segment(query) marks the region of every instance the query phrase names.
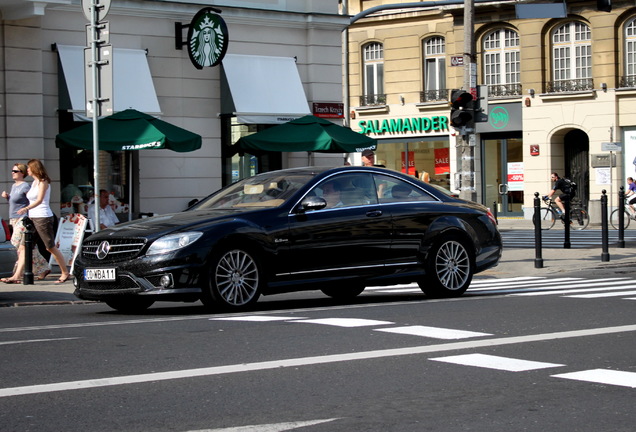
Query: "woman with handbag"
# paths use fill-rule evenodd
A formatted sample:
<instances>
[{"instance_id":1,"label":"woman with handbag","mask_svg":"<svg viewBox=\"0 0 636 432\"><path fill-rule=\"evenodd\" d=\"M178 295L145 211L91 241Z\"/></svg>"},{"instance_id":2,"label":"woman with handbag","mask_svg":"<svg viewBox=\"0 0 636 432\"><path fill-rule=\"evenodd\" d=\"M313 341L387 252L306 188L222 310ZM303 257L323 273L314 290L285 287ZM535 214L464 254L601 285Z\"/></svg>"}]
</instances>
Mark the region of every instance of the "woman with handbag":
<instances>
[{"instance_id":1,"label":"woman with handbag","mask_svg":"<svg viewBox=\"0 0 636 432\"><path fill-rule=\"evenodd\" d=\"M60 250L55 245L55 237L54 216L49 204L50 198L50 179L44 166L40 160L36 159L31 159L27 165L27 173L34 178L33 182L30 189L27 194L30 204L16 212L22 215L28 215L32 221L36 231L43 242L48 252L52 254L60 268L61 274L60 278L55 282L58 284L66 282L70 276L64 257Z\"/></svg>"},{"instance_id":2,"label":"woman with handbag","mask_svg":"<svg viewBox=\"0 0 636 432\"><path fill-rule=\"evenodd\" d=\"M12 169L12 177L14 181L10 193L2 191L2 197L9 201L9 207L10 225L12 229L11 243L16 249L18 253L18 259L14 267L14 274L9 278L2 278L0 281L9 284L18 283L22 283L22 274L24 270L25 248L24 238L25 228L23 221L24 216L17 214L18 210L28 205L29 201L27 197L27 193L31 186L24 180L27 175L27 166L22 163L16 163ZM48 263L36 248L33 251L33 273L39 275L36 280L44 280L51 270Z\"/></svg>"}]
</instances>

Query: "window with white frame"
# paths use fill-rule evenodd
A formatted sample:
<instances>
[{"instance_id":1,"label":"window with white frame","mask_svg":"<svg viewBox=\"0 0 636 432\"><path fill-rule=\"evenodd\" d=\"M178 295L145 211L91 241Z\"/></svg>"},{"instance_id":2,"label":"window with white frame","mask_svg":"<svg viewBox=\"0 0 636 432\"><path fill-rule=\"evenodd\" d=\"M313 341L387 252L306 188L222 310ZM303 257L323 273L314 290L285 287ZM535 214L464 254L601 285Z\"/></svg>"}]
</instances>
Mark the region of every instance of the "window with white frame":
<instances>
[{"instance_id":1,"label":"window with white frame","mask_svg":"<svg viewBox=\"0 0 636 432\"><path fill-rule=\"evenodd\" d=\"M424 41L423 50L424 68L424 93L422 101L444 100L447 99L446 82L445 57L445 41L443 37L435 36Z\"/></svg>"},{"instance_id":2,"label":"window with white frame","mask_svg":"<svg viewBox=\"0 0 636 432\"><path fill-rule=\"evenodd\" d=\"M489 93L495 96L516 95L520 94L521 89L520 84L520 43L518 34L515 30L501 28L493 31L486 35L483 41L483 47L484 83L489 86Z\"/></svg>"},{"instance_id":3,"label":"window with white frame","mask_svg":"<svg viewBox=\"0 0 636 432\"><path fill-rule=\"evenodd\" d=\"M625 76L621 83L621 86L628 87L632 87L636 86L636 18L633 18L626 23L624 32L625 42Z\"/></svg>"},{"instance_id":4,"label":"window with white frame","mask_svg":"<svg viewBox=\"0 0 636 432\"><path fill-rule=\"evenodd\" d=\"M591 32L590 27L584 23L580 22L570 22L557 27L552 34L552 57L553 91L587 90L593 88L592 77Z\"/></svg>"},{"instance_id":5,"label":"window with white frame","mask_svg":"<svg viewBox=\"0 0 636 432\"><path fill-rule=\"evenodd\" d=\"M374 42L366 45L363 50L364 76L364 93L362 105L367 105L386 104L386 99L384 94L384 70L383 47L381 43Z\"/></svg>"}]
</instances>

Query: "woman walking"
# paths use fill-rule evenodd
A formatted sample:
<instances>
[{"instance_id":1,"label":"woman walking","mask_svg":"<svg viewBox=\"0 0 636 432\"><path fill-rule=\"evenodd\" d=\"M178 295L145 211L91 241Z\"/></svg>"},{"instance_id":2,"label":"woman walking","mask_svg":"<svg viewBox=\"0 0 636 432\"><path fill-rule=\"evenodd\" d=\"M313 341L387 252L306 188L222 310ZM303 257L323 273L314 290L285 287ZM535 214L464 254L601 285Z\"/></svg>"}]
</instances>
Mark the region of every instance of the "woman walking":
<instances>
[{"instance_id":1,"label":"woman walking","mask_svg":"<svg viewBox=\"0 0 636 432\"><path fill-rule=\"evenodd\" d=\"M31 159L27 165L27 173L34 178L32 185L27 194L29 201L29 205L18 210L17 214L24 215L28 213L29 218L32 220L37 233L43 241L46 248L54 257L60 268L61 274L59 280L55 283L59 284L68 280L70 276L64 257L60 250L56 247L54 241L55 237L54 216L49 204L50 200L50 179L44 166L40 160L36 159Z\"/></svg>"},{"instance_id":2,"label":"woman walking","mask_svg":"<svg viewBox=\"0 0 636 432\"><path fill-rule=\"evenodd\" d=\"M2 197L9 201L9 206L10 224L12 227L12 233L11 242L18 252L18 259L14 268L14 274L9 278L4 278L0 279L3 283L22 283L22 274L24 270L25 250L24 234L26 230L23 223L23 215L18 214L18 210L30 204L27 196L30 186L24 179L27 175L27 165L20 163L16 163L12 169L12 177L14 181L10 193L2 191ZM47 262L42 256L36 248L33 251L33 273L38 274L37 280L43 280L50 272L50 268Z\"/></svg>"}]
</instances>

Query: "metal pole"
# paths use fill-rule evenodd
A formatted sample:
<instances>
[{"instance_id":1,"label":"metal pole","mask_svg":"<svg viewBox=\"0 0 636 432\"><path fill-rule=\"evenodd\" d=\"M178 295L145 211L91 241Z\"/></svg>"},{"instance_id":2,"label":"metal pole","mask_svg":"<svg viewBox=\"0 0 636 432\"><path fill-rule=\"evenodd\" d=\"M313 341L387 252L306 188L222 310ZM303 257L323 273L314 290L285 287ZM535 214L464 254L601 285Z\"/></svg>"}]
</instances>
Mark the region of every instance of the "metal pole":
<instances>
[{"instance_id":1,"label":"metal pole","mask_svg":"<svg viewBox=\"0 0 636 432\"><path fill-rule=\"evenodd\" d=\"M624 187L620 185L618 197L619 202L618 209L618 222L619 226L618 231L618 248L625 248L624 231L624 224L625 212L623 211L625 199Z\"/></svg>"},{"instance_id":2,"label":"metal pole","mask_svg":"<svg viewBox=\"0 0 636 432\"><path fill-rule=\"evenodd\" d=\"M535 191L534 206L534 217L535 247L535 268L543 268L542 249L541 224L540 209L541 206L540 203L539 193Z\"/></svg>"},{"instance_id":3,"label":"metal pole","mask_svg":"<svg viewBox=\"0 0 636 432\"><path fill-rule=\"evenodd\" d=\"M602 190L601 205L602 239L602 249L601 262L610 262L610 256L608 250L608 200L605 189Z\"/></svg>"},{"instance_id":4,"label":"metal pole","mask_svg":"<svg viewBox=\"0 0 636 432\"><path fill-rule=\"evenodd\" d=\"M563 222L564 224L564 248L568 249L571 248L570 235L571 220L570 211L570 198L569 196L564 200L563 200L565 211Z\"/></svg>"},{"instance_id":5,"label":"metal pole","mask_svg":"<svg viewBox=\"0 0 636 432\"><path fill-rule=\"evenodd\" d=\"M463 88L471 93L476 101L476 92L477 70L475 56L474 13L474 0L464 0L464 77ZM473 201L477 201L475 171L475 135L473 130L466 133L461 139L462 142L459 148L460 154L462 176L460 194L461 198Z\"/></svg>"},{"instance_id":6,"label":"metal pole","mask_svg":"<svg viewBox=\"0 0 636 432\"><path fill-rule=\"evenodd\" d=\"M92 99L93 115L92 119L93 131L93 152L94 174L94 191L93 195L94 203L94 232L98 232L100 228L99 213L100 206L99 203L99 144L98 118L99 105L98 78L98 55L97 51L98 37L97 31L98 17L97 9L99 0L92 0L92 7L91 33L92 37L91 45L92 89Z\"/></svg>"},{"instance_id":7,"label":"metal pole","mask_svg":"<svg viewBox=\"0 0 636 432\"><path fill-rule=\"evenodd\" d=\"M23 285L30 285L34 284L34 276L32 270L32 257L34 245L32 239L33 239L32 235L34 226L29 218L28 223L24 224L25 230L24 236L25 240L25 252L25 267L23 275Z\"/></svg>"}]
</instances>

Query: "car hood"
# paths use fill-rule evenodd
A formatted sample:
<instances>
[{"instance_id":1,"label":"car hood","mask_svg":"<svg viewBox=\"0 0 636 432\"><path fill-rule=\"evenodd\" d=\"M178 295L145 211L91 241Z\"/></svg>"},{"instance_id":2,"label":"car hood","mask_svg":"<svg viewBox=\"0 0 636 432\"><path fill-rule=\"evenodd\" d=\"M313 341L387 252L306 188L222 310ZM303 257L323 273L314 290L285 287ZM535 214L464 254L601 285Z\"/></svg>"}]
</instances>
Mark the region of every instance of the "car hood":
<instances>
[{"instance_id":1,"label":"car hood","mask_svg":"<svg viewBox=\"0 0 636 432\"><path fill-rule=\"evenodd\" d=\"M144 218L120 224L91 235L91 240L108 239L126 237L143 237L151 240L176 231L183 231L196 230L202 227L237 219L238 214L244 214L244 211L240 212L235 210L227 209L229 210L206 210L190 211L161 215L148 218Z\"/></svg>"}]
</instances>

